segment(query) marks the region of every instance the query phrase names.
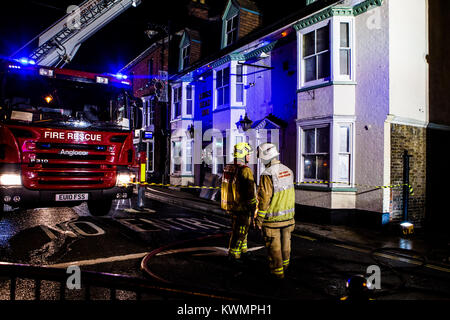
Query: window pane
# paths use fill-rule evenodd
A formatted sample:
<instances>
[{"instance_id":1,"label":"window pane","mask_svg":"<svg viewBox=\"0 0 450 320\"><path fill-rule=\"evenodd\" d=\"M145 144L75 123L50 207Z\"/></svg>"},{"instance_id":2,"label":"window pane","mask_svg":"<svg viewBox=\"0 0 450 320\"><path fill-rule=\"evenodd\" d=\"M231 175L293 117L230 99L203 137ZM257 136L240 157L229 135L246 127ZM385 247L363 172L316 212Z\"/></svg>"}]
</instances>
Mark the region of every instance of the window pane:
<instances>
[{"instance_id":1,"label":"window pane","mask_svg":"<svg viewBox=\"0 0 450 320\"><path fill-rule=\"evenodd\" d=\"M340 152L347 153L345 152L350 152L349 136L349 132L350 128L348 127L340 127L340 133L339 131L340 137Z\"/></svg>"},{"instance_id":2,"label":"window pane","mask_svg":"<svg viewBox=\"0 0 450 320\"><path fill-rule=\"evenodd\" d=\"M323 128L318 128L317 131L317 153L328 153L329 151L329 128L327 127Z\"/></svg>"},{"instance_id":3,"label":"window pane","mask_svg":"<svg viewBox=\"0 0 450 320\"><path fill-rule=\"evenodd\" d=\"M232 28L235 29L237 28L238 24L238 16L236 16L232 18Z\"/></svg>"},{"instance_id":4,"label":"window pane","mask_svg":"<svg viewBox=\"0 0 450 320\"><path fill-rule=\"evenodd\" d=\"M305 60L305 82L316 80L317 75L316 74L316 56L313 56L313 57L306 59Z\"/></svg>"},{"instance_id":5,"label":"window pane","mask_svg":"<svg viewBox=\"0 0 450 320\"><path fill-rule=\"evenodd\" d=\"M241 84L237 85L236 86L236 101L239 102L243 102L243 85Z\"/></svg>"},{"instance_id":6,"label":"window pane","mask_svg":"<svg viewBox=\"0 0 450 320\"><path fill-rule=\"evenodd\" d=\"M315 32L313 31L303 36L304 43L303 44L303 56L305 57L311 55L315 53Z\"/></svg>"},{"instance_id":7,"label":"window pane","mask_svg":"<svg viewBox=\"0 0 450 320\"><path fill-rule=\"evenodd\" d=\"M188 115L192 115L192 100L188 100L186 101L187 105L187 109L186 112Z\"/></svg>"},{"instance_id":8,"label":"window pane","mask_svg":"<svg viewBox=\"0 0 450 320\"><path fill-rule=\"evenodd\" d=\"M328 156L317 156L317 179L320 180L324 180L328 181L329 179L329 165Z\"/></svg>"},{"instance_id":9,"label":"window pane","mask_svg":"<svg viewBox=\"0 0 450 320\"><path fill-rule=\"evenodd\" d=\"M329 50L329 26L327 26L317 30L317 53L322 51Z\"/></svg>"},{"instance_id":10,"label":"window pane","mask_svg":"<svg viewBox=\"0 0 450 320\"><path fill-rule=\"evenodd\" d=\"M242 83L243 81L243 75L242 77L243 70L243 66L241 65L237 65L236 68L236 82L238 83Z\"/></svg>"},{"instance_id":11,"label":"window pane","mask_svg":"<svg viewBox=\"0 0 450 320\"><path fill-rule=\"evenodd\" d=\"M231 31L232 29L232 19L228 20L227 19L226 27L226 31L227 33Z\"/></svg>"},{"instance_id":12,"label":"window pane","mask_svg":"<svg viewBox=\"0 0 450 320\"><path fill-rule=\"evenodd\" d=\"M218 95L217 98L217 105L219 106L223 105L224 101L223 103L223 89L221 88L217 90Z\"/></svg>"},{"instance_id":13,"label":"window pane","mask_svg":"<svg viewBox=\"0 0 450 320\"><path fill-rule=\"evenodd\" d=\"M340 47L342 48L346 48L350 47L349 34L349 24L347 23L341 23L340 26Z\"/></svg>"},{"instance_id":14,"label":"window pane","mask_svg":"<svg viewBox=\"0 0 450 320\"><path fill-rule=\"evenodd\" d=\"M182 89L180 86L178 89L178 101L181 101L182 99Z\"/></svg>"},{"instance_id":15,"label":"window pane","mask_svg":"<svg viewBox=\"0 0 450 320\"><path fill-rule=\"evenodd\" d=\"M318 62L318 79L328 78L330 75L330 56L329 52L327 52L317 56Z\"/></svg>"},{"instance_id":16,"label":"window pane","mask_svg":"<svg viewBox=\"0 0 450 320\"><path fill-rule=\"evenodd\" d=\"M307 154L315 153L315 130L313 129L309 130L305 130L304 132L305 140L305 149L304 153L309 153Z\"/></svg>"},{"instance_id":17,"label":"window pane","mask_svg":"<svg viewBox=\"0 0 450 320\"><path fill-rule=\"evenodd\" d=\"M339 166L338 171L339 179L340 181L344 180L345 181L349 181L350 155L346 154L347 155L339 155Z\"/></svg>"},{"instance_id":18,"label":"window pane","mask_svg":"<svg viewBox=\"0 0 450 320\"><path fill-rule=\"evenodd\" d=\"M217 71L216 79L217 83L216 86L219 87L217 88L222 87L222 70L218 70L220 71Z\"/></svg>"},{"instance_id":19,"label":"window pane","mask_svg":"<svg viewBox=\"0 0 450 320\"><path fill-rule=\"evenodd\" d=\"M187 87L186 85L186 99L192 99L192 86L188 85Z\"/></svg>"},{"instance_id":20,"label":"window pane","mask_svg":"<svg viewBox=\"0 0 450 320\"><path fill-rule=\"evenodd\" d=\"M230 102L230 88L231 87L227 86L225 87L224 88L224 104L229 104Z\"/></svg>"},{"instance_id":21,"label":"window pane","mask_svg":"<svg viewBox=\"0 0 450 320\"><path fill-rule=\"evenodd\" d=\"M223 70L223 85L225 85L229 84L230 78L230 68L228 67L224 69Z\"/></svg>"},{"instance_id":22,"label":"window pane","mask_svg":"<svg viewBox=\"0 0 450 320\"><path fill-rule=\"evenodd\" d=\"M314 156L305 156L304 159L304 178L307 179L316 179L316 157Z\"/></svg>"},{"instance_id":23,"label":"window pane","mask_svg":"<svg viewBox=\"0 0 450 320\"><path fill-rule=\"evenodd\" d=\"M340 74L343 75L349 75L350 73L350 67L349 69L350 63L350 51L347 49L341 49L340 52Z\"/></svg>"}]
</instances>

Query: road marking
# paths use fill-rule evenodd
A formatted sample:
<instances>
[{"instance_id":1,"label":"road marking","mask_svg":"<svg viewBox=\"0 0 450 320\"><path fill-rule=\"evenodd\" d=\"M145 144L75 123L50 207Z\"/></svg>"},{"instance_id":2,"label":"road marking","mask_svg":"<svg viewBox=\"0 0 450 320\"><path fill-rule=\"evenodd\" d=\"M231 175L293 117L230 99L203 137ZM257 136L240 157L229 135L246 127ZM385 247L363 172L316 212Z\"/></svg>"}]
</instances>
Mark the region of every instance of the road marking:
<instances>
[{"instance_id":1,"label":"road marking","mask_svg":"<svg viewBox=\"0 0 450 320\"><path fill-rule=\"evenodd\" d=\"M388 259L393 260L399 261L410 264L418 265L422 265L422 262L389 254L375 252L374 255ZM349 245L341 244L334 244L335 246L354 251L371 254L371 250L364 249L355 247ZM431 264L425 264L424 267L444 272L450 273L450 268L442 267Z\"/></svg>"},{"instance_id":2,"label":"road marking","mask_svg":"<svg viewBox=\"0 0 450 320\"><path fill-rule=\"evenodd\" d=\"M311 241L316 241L317 239L307 236L295 234L292 234L293 236L304 239Z\"/></svg>"},{"instance_id":3,"label":"road marking","mask_svg":"<svg viewBox=\"0 0 450 320\"><path fill-rule=\"evenodd\" d=\"M147 208L142 208L142 210L137 210L132 208L128 208L123 210L126 212L131 213L156 213L156 210L151 209Z\"/></svg>"},{"instance_id":4,"label":"road marking","mask_svg":"<svg viewBox=\"0 0 450 320\"><path fill-rule=\"evenodd\" d=\"M100 258L87 260L83 260L64 263L48 265L44 265L44 267L59 268L67 268L74 265L79 266L95 265L96 264L109 263L121 261L131 260L143 258L146 255L150 253L148 252L144 252L142 253L130 254L126 255L116 256L104 258Z\"/></svg>"}]
</instances>

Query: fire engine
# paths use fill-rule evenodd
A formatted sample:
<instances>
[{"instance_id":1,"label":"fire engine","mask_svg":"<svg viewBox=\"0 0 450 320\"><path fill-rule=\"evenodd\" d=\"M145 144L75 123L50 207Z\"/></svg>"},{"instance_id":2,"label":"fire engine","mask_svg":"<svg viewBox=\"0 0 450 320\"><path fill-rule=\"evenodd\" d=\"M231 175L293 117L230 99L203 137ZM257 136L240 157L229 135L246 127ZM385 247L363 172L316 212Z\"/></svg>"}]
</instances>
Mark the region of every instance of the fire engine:
<instances>
[{"instance_id":1,"label":"fire engine","mask_svg":"<svg viewBox=\"0 0 450 320\"><path fill-rule=\"evenodd\" d=\"M133 167L136 156L133 144L133 130L141 125L139 100L133 99L130 83L125 76L118 74L97 74L38 65L28 58L20 59L0 60L0 211L10 211L17 208L52 206L72 206L86 201L91 215L104 215L108 213L114 199L126 199L132 196Z\"/></svg>"}]
</instances>

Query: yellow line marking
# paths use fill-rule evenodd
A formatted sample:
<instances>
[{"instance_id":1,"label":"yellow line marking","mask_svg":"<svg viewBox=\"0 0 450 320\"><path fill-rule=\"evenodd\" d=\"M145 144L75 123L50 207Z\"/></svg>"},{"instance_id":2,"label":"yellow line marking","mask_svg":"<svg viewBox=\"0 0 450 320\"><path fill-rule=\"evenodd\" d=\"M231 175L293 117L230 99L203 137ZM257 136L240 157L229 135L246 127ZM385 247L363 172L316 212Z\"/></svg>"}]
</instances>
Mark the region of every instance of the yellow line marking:
<instances>
[{"instance_id":1,"label":"yellow line marking","mask_svg":"<svg viewBox=\"0 0 450 320\"><path fill-rule=\"evenodd\" d=\"M316 241L317 239L307 236L300 235L296 234L291 234L296 237L305 239L311 241Z\"/></svg>"}]
</instances>

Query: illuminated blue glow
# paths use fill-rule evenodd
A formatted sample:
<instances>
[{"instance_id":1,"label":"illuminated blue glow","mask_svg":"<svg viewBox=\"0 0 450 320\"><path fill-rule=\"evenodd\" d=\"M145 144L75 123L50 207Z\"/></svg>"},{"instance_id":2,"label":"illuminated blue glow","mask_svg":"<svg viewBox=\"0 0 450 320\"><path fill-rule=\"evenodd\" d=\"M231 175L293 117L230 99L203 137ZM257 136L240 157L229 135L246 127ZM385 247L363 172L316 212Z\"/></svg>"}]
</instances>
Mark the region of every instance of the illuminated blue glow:
<instances>
[{"instance_id":1,"label":"illuminated blue glow","mask_svg":"<svg viewBox=\"0 0 450 320\"><path fill-rule=\"evenodd\" d=\"M119 73L114 75L117 79L122 80L126 80L128 78L127 75L121 74Z\"/></svg>"},{"instance_id":2,"label":"illuminated blue glow","mask_svg":"<svg viewBox=\"0 0 450 320\"><path fill-rule=\"evenodd\" d=\"M15 61L17 61L21 63L21 64L26 65L31 64L29 65L34 65L37 63L34 60L26 58L27 57L22 57L24 58L21 58Z\"/></svg>"}]
</instances>

